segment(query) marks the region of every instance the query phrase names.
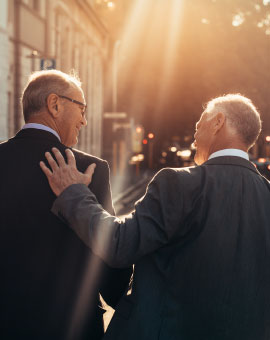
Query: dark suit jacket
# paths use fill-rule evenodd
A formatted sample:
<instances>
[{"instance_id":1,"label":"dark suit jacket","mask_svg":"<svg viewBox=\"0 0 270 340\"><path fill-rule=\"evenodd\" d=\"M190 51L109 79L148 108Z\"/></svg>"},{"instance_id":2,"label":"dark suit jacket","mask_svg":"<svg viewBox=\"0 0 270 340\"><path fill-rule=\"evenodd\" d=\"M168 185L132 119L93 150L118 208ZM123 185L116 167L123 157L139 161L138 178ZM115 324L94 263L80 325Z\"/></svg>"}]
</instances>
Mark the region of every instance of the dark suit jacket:
<instances>
[{"instance_id":1,"label":"dark suit jacket","mask_svg":"<svg viewBox=\"0 0 270 340\"><path fill-rule=\"evenodd\" d=\"M133 282L132 293L121 299L104 339L155 340L270 340L270 183L258 173L252 163L238 157L219 157L210 160L201 166L181 169L165 169L158 173L149 185L145 197L137 204L133 217L122 223L107 215L95 201L95 197L86 187L81 189L81 185L74 185L66 189L58 198L54 204L53 211L66 219L79 237L108 263L120 267L136 262ZM99 234L108 231L109 240L106 251Z\"/></svg>"},{"instance_id":2,"label":"dark suit jacket","mask_svg":"<svg viewBox=\"0 0 270 340\"><path fill-rule=\"evenodd\" d=\"M0 190L1 194L0 221L0 338L4 340L15 339L39 340L84 339L91 340L101 339L103 333L103 311L99 298L99 291L108 304L115 306L128 284L131 270L112 270L98 258L57 218L49 211L55 196L50 189L46 178L39 166L39 161L45 159L44 153L55 146L64 154L64 147L53 134L42 130L30 129L21 130L15 137L0 145L0 157L1 161L0 174ZM97 166L90 188L95 193L100 204L110 213L114 213L112 204L109 177L109 170L107 162L79 151L73 150L76 158L78 168L83 171L94 161Z\"/></svg>"}]
</instances>

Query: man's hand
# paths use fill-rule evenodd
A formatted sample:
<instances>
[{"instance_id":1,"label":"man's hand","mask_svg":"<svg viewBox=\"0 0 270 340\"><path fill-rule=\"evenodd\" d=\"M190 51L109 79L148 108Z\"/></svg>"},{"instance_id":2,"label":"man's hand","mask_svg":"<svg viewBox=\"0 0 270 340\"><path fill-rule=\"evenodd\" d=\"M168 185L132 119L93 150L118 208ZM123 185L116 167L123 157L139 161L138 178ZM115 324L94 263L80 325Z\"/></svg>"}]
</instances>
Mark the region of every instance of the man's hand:
<instances>
[{"instance_id":1,"label":"man's hand","mask_svg":"<svg viewBox=\"0 0 270 340\"><path fill-rule=\"evenodd\" d=\"M67 164L62 155L57 148L51 148L54 154L57 161L55 161L50 152L46 152L45 156L51 168L50 170L43 161L40 162L40 166L47 178L50 186L55 195L58 196L61 194L64 189L73 184L79 184L77 183L85 184L87 187L91 182L92 178L96 164L92 164L86 169L85 173L78 172L76 165L76 161L74 155L70 149L65 150L67 157Z\"/></svg>"}]
</instances>

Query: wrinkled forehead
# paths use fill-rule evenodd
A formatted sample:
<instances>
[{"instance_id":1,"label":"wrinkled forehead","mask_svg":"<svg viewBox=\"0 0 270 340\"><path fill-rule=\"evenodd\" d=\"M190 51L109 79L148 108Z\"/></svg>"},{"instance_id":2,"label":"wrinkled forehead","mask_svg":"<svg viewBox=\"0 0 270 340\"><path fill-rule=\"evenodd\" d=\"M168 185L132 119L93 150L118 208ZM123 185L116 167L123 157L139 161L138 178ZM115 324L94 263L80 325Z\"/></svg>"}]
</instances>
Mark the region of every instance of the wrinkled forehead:
<instances>
[{"instance_id":1,"label":"wrinkled forehead","mask_svg":"<svg viewBox=\"0 0 270 340\"><path fill-rule=\"evenodd\" d=\"M205 109L202 113L200 117L198 122L200 122L204 120L208 119L209 115L210 116L209 112Z\"/></svg>"},{"instance_id":2,"label":"wrinkled forehead","mask_svg":"<svg viewBox=\"0 0 270 340\"><path fill-rule=\"evenodd\" d=\"M199 120L198 121L195 126L196 126L196 128L197 130L199 126L205 121L206 121L211 118L212 114L211 116L211 112L207 112L209 111L205 109L202 113Z\"/></svg>"}]
</instances>

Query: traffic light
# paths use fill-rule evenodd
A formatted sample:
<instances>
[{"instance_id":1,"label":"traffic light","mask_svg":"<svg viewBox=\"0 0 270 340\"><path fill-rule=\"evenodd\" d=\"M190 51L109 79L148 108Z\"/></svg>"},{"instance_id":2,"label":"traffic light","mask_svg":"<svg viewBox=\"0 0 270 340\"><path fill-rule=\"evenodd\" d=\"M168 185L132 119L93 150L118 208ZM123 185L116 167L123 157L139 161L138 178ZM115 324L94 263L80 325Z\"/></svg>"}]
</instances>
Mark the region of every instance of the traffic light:
<instances>
[{"instance_id":1,"label":"traffic light","mask_svg":"<svg viewBox=\"0 0 270 340\"><path fill-rule=\"evenodd\" d=\"M143 126L139 125L137 125L132 132L132 150L134 153L138 153L142 152L142 144L144 136L144 130Z\"/></svg>"},{"instance_id":2,"label":"traffic light","mask_svg":"<svg viewBox=\"0 0 270 340\"><path fill-rule=\"evenodd\" d=\"M265 137L265 141L268 143L270 143L270 136L268 135L266 136Z\"/></svg>"},{"instance_id":3,"label":"traffic light","mask_svg":"<svg viewBox=\"0 0 270 340\"><path fill-rule=\"evenodd\" d=\"M148 140L147 139L143 139L142 143L145 145L149 144L148 143Z\"/></svg>"}]
</instances>

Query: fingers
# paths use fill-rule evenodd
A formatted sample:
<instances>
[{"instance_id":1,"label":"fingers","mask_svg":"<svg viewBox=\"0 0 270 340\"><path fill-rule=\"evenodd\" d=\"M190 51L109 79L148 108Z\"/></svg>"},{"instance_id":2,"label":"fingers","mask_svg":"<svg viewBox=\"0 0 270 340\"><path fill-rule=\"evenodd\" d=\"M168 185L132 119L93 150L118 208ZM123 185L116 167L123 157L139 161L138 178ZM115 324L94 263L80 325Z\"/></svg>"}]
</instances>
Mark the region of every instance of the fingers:
<instances>
[{"instance_id":1,"label":"fingers","mask_svg":"<svg viewBox=\"0 0 270 340\"><path fill-rule=\"evenodd\" d=\"M85 174L87 174L91 179L93 175L96 167L96 164L94 163L90 165L89 165L85 172Z\"/></svg>"},{"instance_id":2,"label":"fingers","mask_svg":"<svg viewBox=\"0 0 270 340\"><path fill-rule=\"evenodd\" d=\"M93 164L89 165L85 172L84 173L84 184L88 186L91 182L92 181L92 177L94 173L96 165L94 162Z\"/></svg>"},{"instance_id":3,"label":"fingers","mask_svg":"<svg viewBox=\"0 0 270 340\"><path fill-rule=\"evenodd\" d=\"M58 163L60 167L64 167L66 164L65 160L64 159L64 158L60 152L57 148L53 147L52 150Z\"/></svg>"},{"instance_id":4,"label":"fingers","mask_svg":"<svg viewBox=\"0 0 270 340\"><path fill-rule=\"evenodd\" d=\"M69 149L65 150L67 158L68 163L66 163L64 158L58 149L54 147L52 150L53 154L55 155L56 161L55 160L50 152L46 152L45 155L51 169L46 166L44 162L40 161L40 166L42 170L47 177L51 186L52 190L57 194L52 185L56 183L59 178L61 179L61 183L68 184L82 183L86 185L90 184L96 167L95 163L89 165L84 174L78 171L76 165L76 161L73 152Z\"/></svg>"},{"instance_id":5,"label":"fingers","mask_svg":"<svg viewBox=\"0 0 270 340\"><path fill-rule=\"evenodd\" d=\"M57 163L56 162L53 158L50 152L46 152L45 155L46 158L50 166L53 171L53 172L57 171L58 167L59 168Z\"/></svg>"},{"instance_id":6,"label":"fingers","mask_svg":"<svg viewBox=\"0 0 270 340\"><path fill-rule=\"evenodd\" d=\"M69 149L65 149L66 154L67 158L68 164L74 167L76 167L76 162L73 152Z\"/></svg>"},{"instance_id":7,"label":"fingers","mask_svg":"<svg viewBox=\"0 0 270 340\"><path fill-rule=\"evenodd\" d=\"M42 161L39 163L42 170L47 177L48 179L52 174L51 170L47 167L43 161Z\"/></svg>"}]
</instances>

